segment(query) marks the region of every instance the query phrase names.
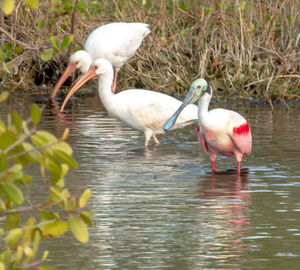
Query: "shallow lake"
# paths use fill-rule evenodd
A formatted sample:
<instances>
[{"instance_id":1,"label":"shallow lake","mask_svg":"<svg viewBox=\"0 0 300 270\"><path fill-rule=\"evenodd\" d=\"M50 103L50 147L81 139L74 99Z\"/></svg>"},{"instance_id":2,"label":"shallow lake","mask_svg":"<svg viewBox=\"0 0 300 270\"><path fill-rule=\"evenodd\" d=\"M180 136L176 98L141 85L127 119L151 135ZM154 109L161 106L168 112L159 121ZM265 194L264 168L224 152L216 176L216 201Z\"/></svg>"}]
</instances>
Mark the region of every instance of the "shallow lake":
<instances>
[{"instance_id":1,"label":"shallow lake","mask_svg":"<svg viewBox=\"0 0 300 270\"><path fill-rule=\"evenodd\" d=\"M16 111L25 117L29 114L29 105L34 102L40 105L46 104L40 128L60 136L65 128L70 128L70 137L68 141L74 149L74 155L79 165L78 169L70 171L66 178L67 184L73 193L80 194L85 188L92 188L93 194L88 206L94 210L94 227L89 229L90 241L86 244L79 244L70 233L58 239L51 239L43 245L51 252L47 263L60 269L239 269L300 269L300 105L290 106L289 111L285 105L277 105L272 109L267 105L219 104L212 105L238 111L249 121L253 136L253 150L250 157L245 156L242 163L242 172L240 176L235 173L236 163L234 159L219 156L216 161L216 173L212 174L208 156L202 152L197 142L195 125L159 136L160 145L144 150L144 136L109 117L103 108L98 96L75 97L70 100L64 114L59 114L46 95L30 95L18 94L12 96L5 104L1 104L0 111L1 118L9 111ZM58 98L57 103L61 104L62 100Z\"/></svg>"}]
</instances>

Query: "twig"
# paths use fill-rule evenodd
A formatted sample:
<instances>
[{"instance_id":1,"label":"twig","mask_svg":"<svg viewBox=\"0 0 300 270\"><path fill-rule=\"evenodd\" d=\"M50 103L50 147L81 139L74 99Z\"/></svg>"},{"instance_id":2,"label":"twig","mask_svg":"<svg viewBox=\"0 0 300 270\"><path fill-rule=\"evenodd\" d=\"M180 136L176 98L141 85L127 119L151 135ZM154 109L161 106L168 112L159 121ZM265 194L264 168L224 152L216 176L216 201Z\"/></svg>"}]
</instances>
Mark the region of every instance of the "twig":
<instances>
[{"instance_id":1,"label":"twig","mask_svg":"<svg viewBox=\"0 0 300 270\"><path fill-rule=\"evenodd\" d=\"M41 146L36 149L37 148L32 148L28 150L22 152L16 153L18 154L11 155L6 158L9 160L11 160L17 157L22 156L33 151L39 150L53 146L62 142L58 140L57 141L47 144Z\"/></svg>"},{"instance_id":2,"label":"twig","mask_svg":"<svg viewBox=\"0 0 300 270\"><path fill-rule=\"evenodd\" d=\"M32 269L39 265L44 261L41 260L36 260L38 261L34 261L32 262L21 266L23 270L24 269Z\"/></svg>"},{"instance_id":3,"label":"twig","mask_svg":"<svg viewBox=\"0 0 300 270\"><path fill-rule=\"evenodd\" d=\"M292 74L290 75L279 75L274 77L274 79L283 78L296 78L300 79L300 75ZM251 86L251 85L263 82L269 80L273 78L273 76L268 78L263 79L253 82L250 83L244 86L245 87Z\"/></svg>"},{"instance_id":4,"label":"twig","mask_svg":"<svg viewBox=\"0 0 300 270\"><path fill-rule=\"evenodd\" d=\"M75 5L74 3L74 8L71 19L71 34L74 34L74 32L75 18L77 6L78 2L78 0L76 0ZM70 45L67 52L67 58L71 57L70 56L72 47Z\"/></svg>"},{"instance_id":5,"label":"twig","mask_svg":"<svg viewBox=\"0 0 300 270\"><path fill-rule=\"evenodd\" d=\"M25 140L33 134L35 130L33 129L28 133L30 134L25 134L25 135L19 138L19 139L9 146L2 152L5 154L7 154L10 150L14 149L14 148ZM31 122L31 118L24 122L27 124Z\"/></svg>"},{"instance_id":6,"label":"twig","mask_svg":"<svg viewBox=\"0 0 300 270\"><path fill-rule=\"evenodd\" d=\"M129 3L132 9L134 10L138 17L141 22L143 21L139 13L137 13L136 9L130 0L129 1Z\"/></svg>"},{"instance_id":7,"label":"twig","mask_svg":"<svg viewBox=\"0 0 300 270\"><path fill-rule=\"evenodd\" d=\"M268 83L267 84L267 85L265 93L267 101L268 101L272 109L273 112L273 106L272 101L269 95L268 96L268 92L272 79L273 81L274 73L273 71L271 78L270 76Z\"/></svg>"},{"instance_id":8,"label":"twig","mask_svg":"<svg viewBox=\"0 0 300 270\"><path fill-rule=\"evenodd\" d=\"M0 32L1 32L8 37L11 41L16 43L17 44L22 46L27 49L33 50L37 50L35 48L31 46L16 39L9 33L4 29L0 26Z\"/></svg>"},{"instance_id":9,"label":"twig","mask_svg":"<svg viewBox=\"0 0 300 270\"><path fill-rule=\"evenodd\" d=\"M124 20L123 16L118 6L118 5L115 0L113 0L114 3L117 9L118 13L119 13L122 20Z\"/></svg>"},{"instance_id":10,"label":"twig","mask_svg":"<svg viewBox=\"0 0 300 270\"><path fill-rule=\"evenodd\" d=\"M44 205L45 204L38 204L40 205L26 207L14 209L6 210L2 210L0 214L0 216L2 216L15 213L21 213L35 210L40 207Z\"/></svg>"},{"instance_id":11,"label":"twig","mask_svg":"<svg viewBox=\"0 0 300 270\"><path fill-rule=\"evenodd\" d=\"M178 7L178 6L177 4L177 9L181 12L193 19L196 20L196 18L187 12Z\"/></svg>"}]
</instances>

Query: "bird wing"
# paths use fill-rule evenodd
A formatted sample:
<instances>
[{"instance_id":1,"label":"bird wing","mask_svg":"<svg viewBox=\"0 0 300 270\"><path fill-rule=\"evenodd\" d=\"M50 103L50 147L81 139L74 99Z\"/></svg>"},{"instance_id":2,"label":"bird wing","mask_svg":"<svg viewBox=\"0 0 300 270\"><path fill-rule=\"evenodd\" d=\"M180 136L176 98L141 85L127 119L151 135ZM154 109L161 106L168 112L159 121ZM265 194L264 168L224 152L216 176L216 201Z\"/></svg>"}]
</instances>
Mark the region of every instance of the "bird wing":
<instances>
[{"instance_id":1,"label":"bird wing","mask_svg":"<svg viewBox=\"0 0 300 270\"><path fill-rule=\"evenodd\" d=\"M164 124L180 106L181 102L175 98L158 92L153 91L141 90L127 90L117 94L123 104L128 101L127 109L127 113L131 117L127 117L133 120L131 126L139 124L141 126L145 126L155 131L155 133L164 133L163 126ZM191 104L186 107L182 112L178 118L173 128L179 128L197 121L198 117L197 113L198 109L196 105Z\"/></svg>"},{"instance_id":2,"label":"bird wing","mask_svg":"<svg viewBox=\"0 0 300 270\"><path fill-rule=\"evenodd\" d=\"M130 58L134 55L136 51L140 46L144 38L150 31L147 24L139 23L125 23L119 22L117 23L113 23L102 26L94 30L89 36L85 43L85 48L89 53L94 60L98 58L104 58L110 61L114 67L119 68Z\"/></svg>"},{"instance_id":3,"label":"bird wing","mask_svg":"<svg viewBox=\"0 0 300 270\"><path fill-rule=\"evenodd\" d=\"M232 140L241 153L250 155L249 154L251 153L252 145L252 137L250 128L249 124L245 121L245 122L239 125L234 126L230 135Z\"/></svg>"},{"instance_id":4,"label":"bird wing","mask_svg":"<svg viewBox=\"0 0 300 270\"><path fill-rule=\"evenodd\" d=\"M236 112L230 110L224 109L214 109L209 112L209 116L205 124L206 128L214 133L220 133L227 134L230 138L236 147L241 153L246 154L250 154L252 146L252 140L251 131L249 125L245 119L245 118Z\"/></svg>"}]
</instances>

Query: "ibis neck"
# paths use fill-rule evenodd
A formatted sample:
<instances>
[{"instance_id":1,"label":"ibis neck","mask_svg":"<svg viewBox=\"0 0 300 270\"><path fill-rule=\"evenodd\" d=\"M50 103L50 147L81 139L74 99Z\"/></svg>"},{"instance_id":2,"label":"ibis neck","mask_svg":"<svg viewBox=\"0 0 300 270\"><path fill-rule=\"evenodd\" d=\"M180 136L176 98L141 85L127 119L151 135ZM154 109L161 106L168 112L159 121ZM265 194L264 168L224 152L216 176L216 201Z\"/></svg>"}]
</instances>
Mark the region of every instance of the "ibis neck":
<instances>
[{"instance_id":1,"label":"ibis neck","mask_svg":"<svg viewBox=\"0 0 300 270\"><path fill-rule=\"evenodd\" d=\"M108 109L107 106L111 101L114 97L114 95L111 90L112 86L113 78L113 71L111 72L105 73L100 75L98 78L98 92L102 102L104 106Z\"/></svg>"}]
</instances>

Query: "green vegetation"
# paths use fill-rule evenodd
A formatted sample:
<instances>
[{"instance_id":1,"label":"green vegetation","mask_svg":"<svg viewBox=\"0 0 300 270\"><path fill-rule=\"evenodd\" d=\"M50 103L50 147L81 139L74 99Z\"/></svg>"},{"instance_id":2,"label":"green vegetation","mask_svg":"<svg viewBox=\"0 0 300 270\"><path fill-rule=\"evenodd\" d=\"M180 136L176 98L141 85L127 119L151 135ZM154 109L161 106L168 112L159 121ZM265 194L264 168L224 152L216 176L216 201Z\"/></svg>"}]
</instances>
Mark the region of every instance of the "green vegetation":
<instances>
[{"instance_id":1,"label":"green vegetation","mask_svg":"<svg viewBox=\"0 0 300 270\"><path fill-rule=\"evenodd\" d=\"M64 178L70 168L76 168L77 164L72 155L72 149L65 141L69 135L67 129L60 139L45 131L37 129L41 116L41 111L37 105L31 105L31 118L23 121L17 113L7 114L7 122L0 118L0 270L9 269L37 269L41 270L54 269L45 265L45 261L48 255L48 250L39 251L40 243L50 237L57 237L66 233L69 228L77 240L83 243L88 242L88 234L87 225L92 226L91 216L94 212L83 209L91 195L91 189L85 190L79 198L72 196L65 184ZM7 98L9 92L3 92L0 96L0 104ZM39 171L41 175L33 176L25 172Z\"/></svg>"},{"instance_id":2,"label":"green vegetation","mask_svg":"<svg viewBox=\"0 0 300 270\"><path fill-rule=\"evenodd\" d=\"M47 92L51 90L66 64L70 53L82 48L85 40L89 33L98 26L116 21L135 21L149 23L151 31L138 53L120 72L119 88L140 87L171 93L181 93L186 90L190 82L197 77L203 77L209 80L218 91L217 93L228 97L263 98L270 101L274 99L299 99L300 71L300 38L299 34L300 24L300 15L297 1L291 0L252 1L238 0L189 1L181 0L105 0L98 1L82 0L51 0L47 1L29 0L16 0L14 9L12 4L15 0L5 0L10 15L0 14L1 24L0 31L3 42L0 54L2 86L12 89L32 89L34 85L47 86Z\"/></svg>"}]
</instances>

